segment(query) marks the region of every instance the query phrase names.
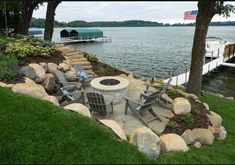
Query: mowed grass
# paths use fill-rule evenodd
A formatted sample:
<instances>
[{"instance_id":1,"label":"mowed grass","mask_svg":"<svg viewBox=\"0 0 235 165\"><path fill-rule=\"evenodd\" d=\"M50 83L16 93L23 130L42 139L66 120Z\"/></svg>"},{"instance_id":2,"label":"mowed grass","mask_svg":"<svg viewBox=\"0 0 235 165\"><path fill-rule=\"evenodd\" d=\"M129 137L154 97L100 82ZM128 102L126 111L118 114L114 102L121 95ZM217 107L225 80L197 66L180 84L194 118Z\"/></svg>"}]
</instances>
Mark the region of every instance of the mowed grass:
<instances>
[{"instance_id":1,"label":"mowed grass","mask_svg":"<svg viewBox=\"0 0 235 165\"><path fill-rule=\"evenodd\" d=\"M224 141L220 141L216 140L212 146L203 146L199 149L193 149L186 153L175 152L164 154L155 160L150 160L144 155L139 152L135 146L131 145L127 142L118 140L111 131L99 125L94 121L78 114L66 111L47 102L39 100L29 97L13 93L9 89L0 88L0 163L8 163L12 164L27 163L58 163L62 164L75 163L111 163L144 164L151 163L168 164L172 163L177 164L188 164L197 163L210 164L235 163L235 101L227 100L206 94L201 100L208 103L211 110L220 114L223 119L223 126L228 130L228 138Z\"/></svg>"},{"instance_id":2,"label":"mowed grass","mask_svg":"<svg viewBox=\"0 0 235 165\"><path fill-rule=\"evenodd\" d=\"M172 163L177 164L181 163L188 164L197 164L201 163L206 164L234 164L235 162L235 101L223 99L218 97L207 94L204 95L204 96L200 98L200 100L209 104L210 110L220 114L223 119L223 123L222 124L226 129L228 133L227 139L223 141L216 140L213 144L212 146L203 146L199 149L193 149L186 153L168 153L161 156L157 159L157 163L168 163L166 164Z\"/></svg>"},{"instance_id":3,"label":"mowed grass","mask_svg":"<svg viewBox=\"0 0 235 165\"><path fill-rule=\"evenodd\" d=\"M138 151L136 147L127 142L118 140L114 134L110 130L99 125L94 121L78 114L66 111L63 109L55 106L50 103L29 97L13 93L9 90L0 87L0 164L7 163L11 164L30 163L57 163L63 164L72 163L143 163L151 163L152 161Z\"/></svg>"}]
</instances>

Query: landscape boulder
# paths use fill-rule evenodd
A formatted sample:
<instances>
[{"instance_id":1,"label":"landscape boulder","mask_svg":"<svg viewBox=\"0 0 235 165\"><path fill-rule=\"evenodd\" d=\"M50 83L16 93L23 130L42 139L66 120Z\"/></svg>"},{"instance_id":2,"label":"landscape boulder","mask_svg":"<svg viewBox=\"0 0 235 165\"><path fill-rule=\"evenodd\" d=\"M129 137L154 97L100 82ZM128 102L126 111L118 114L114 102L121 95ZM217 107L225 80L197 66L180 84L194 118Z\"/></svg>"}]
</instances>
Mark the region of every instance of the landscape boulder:
<instances>
[{"instance_id":1,"label":"landscape boulder","mask_svg":"<svg viewBox=\"0 0 235 165\"><path fill-rule=\"evenodd\" d=\"M227 132L225 128L222 126L219 127L220 131L220 132L219 136L215 139L221 140L225 140L227 136Z\"/></svg>"},{"instance_id":2,"label":"landscape boulder","mask_svg":"<svg viewBox=\"0 0 235 165\"><path fill-rule=\"evenodd\" d=\"M47 73L45 77L45 78L41 84L45 89L47 92L52 92L55 86L55 82L54 84L55 80L55 78L53 74Z\"/></svg>"},{"instance_id":3,"label":"landscape boulder","mask_svg":"<svg viewBox=\"0 0 235 165\"><path fill-rule=\"evenodd\" d=\"M210 130L209 129L201 128L196 128L192 130L194 133L196 137L196 141L198 141L203 145L212 145L214 141L214 137Z\"/></svg>"},{"instance_id":4,"label":"landscape boulder","mask_svg":"<svg viewBox=\"0 0 235 165\"><path fill-rule=\"evenodd\" d=\"M11 88L15 85L13 84L8 84L4 87L9 88Z\"/></svg>"},{"instance_id":5,"label":"landscape boulder","mask_svg":"<svg viewBox=\"0 0 235 165\"><path fill-rule=\"evenodd\" d=\"M6 87L8 85L6 83L0 82L0 87Z\"/></svg>"},{"instance_id":6,"label":"landscape boulder","mask_svg":"<svg viewBox=\"0 0 235 165\"><path fill-rule=\"evenodd\" d=\"M196 100L199 98L194 94L185 92L183 90L179 89L175 89L178 93L182 94L184 97L188 98L192 98Z\"/></svg>"},{"instance_id":7,"label":"landscape boulder","mask_svg":"<svg viewBox=\"0 0 235 165\"><path fill-rule=\"evenodd\" d=\"M168 134L167 134L160 136L161 144L161 150L163 153L173 151L178 151L185 152L189 150L189 149L183 138L176 134L170 133Z\"/></svg>"},{"instance_id":8,"label":"landscape boulder","mask_svg":"<svg viewBox=\"0 0 235 165\"><path fill-rule=\"evenodd\" d=\"M46 73L47 73L48 69L48 67L47 63L43 62L40 62L39 65L43 67Z\"/></svg>"},{"instance_id":9,"label":"landscape boulder","mask_svg":"<svg viewBox=\"0 0 235 165\"><path fill-rule=\"evenodd\" d=\"M52 103L57 106L59 106L59 102L57 100L55 96L48 96L50 95L43 97L42 100L45 100Z\"/></svg>"},{"instance_id":10,"label":"landscape boulder","mask_svg":"<svg viewBox=\"0 0 235 165\"><path fill-rule=\"evenodd\" d=\"M35 84L31 83L17 83L19 84L15 84L12 88L12 90L13 92L27 95L37 98L41 99L42 98L48 95L45 90L41 85L34 83Z\"/></svg>"},{"instance_id":11,"label":"landscape boulder","mask_svg":"<svg viewBox=\"0 0 235 165\"><path fill-rule=\"evenodd\" d=\"M48 65L48 72L53 74L57 69L58 65L54 63L48 63L47 67Z\"/></svg>"},{"instance_id":12,"label":"landscape boulder","mask_svg":"<svg viewBox=\"0 0 235 165\"><path fill-rule=\"evenodd\" d=\"M206 103L202 103L208 111L209 111L209 105Z\"/></svg>"},{"instance_id":13,"label":"landscape boulder","mask_svg":"<svg viewBox=\"0 0 235 165\"><path fill-rule=\"evenodd\" d=\"M123 140L127 140L125 133L119 124L113 120L106 119L102 119L98 121L100 122L104 125L112 129L112 130L119 138Z\"/></svg>"},{"instance_id":14,"label":"landscape boulder","mask_svg":"<svg viewBox=\"0 0 235 165\"><path fill-rule=\"evenodd\" d=\"M193 132L192 130L188 129L184 131L184 133L180 136L183 138L187 145L192 144L196 141L196 137Z\"/></svg>"},{"instance_id":15,"label":"landscape boulder","mask_svg":"<svg viewBox=\"0 0 235 165\"><path fill-rule=\"evenodd\" d=\"M136 145L139 151L147 155L151 158L156 158L160 155L161 149L160 138L153 132L148 128L146 127L139 127L141 128L137 128L131 133L130 138L130 142L135 145Z\"/></svg>"},{"instance_id":16,"label":"landscape boulder","mask_svg":"<svg viewBox=\"0 0 235 165\"><path fill-rule=\"evenodd\" d=\"M194 147L199 148L201 147L201 143L197 141L193 144Z\"/></svg>"},{"instance_id":17,"label":"landscape boulder","mask_svg":"<svg viewBox=\"0 0 235 165\"><path fill-rule=\"evenodd\" d=\"M217 127L221 126L222 124L222 117L218 114L212 111L209 111L210 113L211 114L207 114L207 116L212 125L212 126Z\"/></svg>"},{"instance_id":18,"label":"landscape boulder","mask_svg":"<svg viewBox=\"0 0 235 165\"><path fill-rule=\"evenodd\" d=\"M172 105L172 109L175 114L185 114L190 112L191 110L191 105L187 99L180 97L178 97L174 99Z\"/></svg>"},{"instance_id":19,"label":"landscape boulder","mask_svg":"<svg viewBox=\"0 0 235 165\"><path fill-rule=\"evenodd\" d=\"M32 67L28 66L23 66L19 71L19 73L33 80L37 80L36 79L37 76L35 71Z\"/></svg>"},{"instance_id":20,"label":"landscape boulder","mask_svg":"<svg viewBox=\"0 0 235 165\"><path fill-rule=\"evenodd\" d=\"M75 73L76 72L71 71L67 71L65 74L65 77L67 81L72 82L76 81L78 78Z\"/></svg>"},{"instance_id":21,"label":"landscape boulder","mask_svg":"<svg viewBox=\"0 0 235 165\"><path fill-rule=\"evenodd\" d=\"M37 83L38 83L42 82L45 78L45 73L46 75L44 68L38 64L34 63L30 63L29 66L29 67L33 68L36 74L36 77L34 81Z\"/></svg>"},{"instance_id":22,"label":"landscape boulder","mask_svg":"<svg viewBox=\"0 0 235 165\"><path fill-rule=\"evenodd\" d=\"M91 115L89 110L85 105L78 103L74 103L67 105L63 108L74 112L76 112L84 116L91 118Z\"/></svg>"},{"instance_id":23,"label":"landscape boulder","mask_svg":"<svg viewBox=\"0 0 235 165\"><path fill-rule=\"evenodd\" d=\"M61 70L61 71L65 72L70 70L70 65L69 65L65 63L61 63L59 64L57 69Z\"/></svg>"}]
</instances>

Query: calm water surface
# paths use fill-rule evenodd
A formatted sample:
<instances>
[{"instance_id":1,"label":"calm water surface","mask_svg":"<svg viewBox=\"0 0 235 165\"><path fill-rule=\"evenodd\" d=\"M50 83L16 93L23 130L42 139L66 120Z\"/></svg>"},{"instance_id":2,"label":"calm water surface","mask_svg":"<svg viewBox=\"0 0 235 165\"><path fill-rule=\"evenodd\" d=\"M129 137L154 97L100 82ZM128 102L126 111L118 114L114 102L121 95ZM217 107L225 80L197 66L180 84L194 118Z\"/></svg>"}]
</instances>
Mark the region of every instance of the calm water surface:
<instances>
[{"instance_id":1,"label":"calm water surface","mask_svg":"<svg viewBox=\"0 0 235 165\"><path fill-rule=\"evenodd\" d=\"M111 37L112 41L111 42L93 43L71 44L70 46L90 53L95 55L104 62L113 66L131 71L141 76L161 78L168 78L170 69L179 63L185 62L184 63L189 66L191 58L191 53L193 38L195 27L111 27L107 28L98 28L103 31L105 36ZM235 69L223 67L217 71L210 74L209 78L205 75L203 82L203 88L212 92L220 93L226 96L231 96L235 97ZM225 27L209 27L208 36L219 36L230 41L235 41L235 27L229 26ZM56 27L53 37L54 40L58 40L60 29Z\"/></svg>"}]
</instances>

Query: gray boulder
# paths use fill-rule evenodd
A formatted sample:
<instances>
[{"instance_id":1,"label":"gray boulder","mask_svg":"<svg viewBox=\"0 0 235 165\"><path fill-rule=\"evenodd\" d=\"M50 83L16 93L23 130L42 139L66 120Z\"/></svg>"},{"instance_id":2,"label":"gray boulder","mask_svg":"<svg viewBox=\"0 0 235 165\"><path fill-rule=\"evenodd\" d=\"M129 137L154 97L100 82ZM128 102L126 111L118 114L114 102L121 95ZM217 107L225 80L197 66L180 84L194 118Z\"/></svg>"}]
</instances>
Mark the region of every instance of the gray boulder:
<instances>
[{"instance_id":1,"label":"gray boulder","mask_svg":"<svg viewBox=\"0 0 235 165\"><path fill-rule=\"evenodd\" d=\"M33 80L35 80L37 76L34 69L28 66L25 66L23 67L19 70L20 75L21 74L22 74L27 77Z\"/></svg>"},{"instance_id":2,"label":"gray boulder","mask_svg":"<svg viewBox=\"0 0 235 165\"><path fill-rule=\"evenodd\" d=\"M47 92L52 92L55 86L55 82L54 84L55 80L55 78L53 74L47 73L45 78L43 82L41 84L45 89Z\"/></svg>"}]
</instances>

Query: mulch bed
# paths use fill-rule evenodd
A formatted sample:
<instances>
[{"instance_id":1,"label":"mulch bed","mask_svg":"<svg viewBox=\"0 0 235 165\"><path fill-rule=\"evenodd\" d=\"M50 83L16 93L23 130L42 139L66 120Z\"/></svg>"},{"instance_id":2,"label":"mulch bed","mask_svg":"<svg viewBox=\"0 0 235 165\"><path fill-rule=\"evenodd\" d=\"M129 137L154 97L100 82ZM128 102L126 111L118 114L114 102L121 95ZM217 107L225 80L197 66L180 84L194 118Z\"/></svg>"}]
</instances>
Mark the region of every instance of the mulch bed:
<instances>
[{"instance_id":1,"label":"mulch bed","mask_svg":"<svg viewBox=\"0 0 235 165\"><path fill-rule=\"evenodd\" d=\"M66 59L64 57L62 53L63 52L57 51L49 57L32 56L25 57L25 58L21 60L20 65L20 66L24 66L29 64L32 63L38 63L42 62L49 63L53 63L58 64L64 62L62 61Z\"/></svg>"},{"instance_id":2,"label":"mulch bed","mask_svg":"<svg viewBox=\"0 0 235 165\"><path fill-rule=\"evenodd\" d=\"M191 106L191 112L193 119L193 126L190 128L189 125L185 124L185 120L184 122L183 117L185 115L179 115L175 114L175 116L171 118L169 122L172 121L176 122L178 126L177 125L177 129L172 129L171 127L167 126L163 133L165 134L168 133L175 133L181 135L185 130L189 129L198 128L207 128L212 125L207 116L205 115L208 114L209 114L209 112L203 104L191 98L189 98L188 101L190 102ZM176 94L176 95L171 98L173 99L179 97L185 97L179 93ZM198 110L196 114L192 114L192 109L196 109Z\"/></svg>"}]
</instances>

